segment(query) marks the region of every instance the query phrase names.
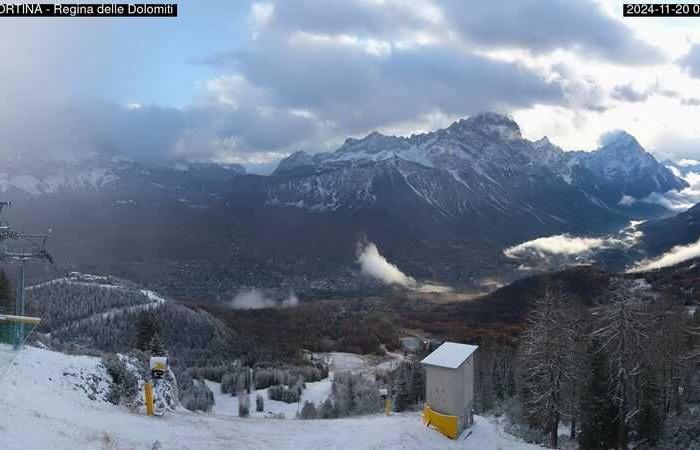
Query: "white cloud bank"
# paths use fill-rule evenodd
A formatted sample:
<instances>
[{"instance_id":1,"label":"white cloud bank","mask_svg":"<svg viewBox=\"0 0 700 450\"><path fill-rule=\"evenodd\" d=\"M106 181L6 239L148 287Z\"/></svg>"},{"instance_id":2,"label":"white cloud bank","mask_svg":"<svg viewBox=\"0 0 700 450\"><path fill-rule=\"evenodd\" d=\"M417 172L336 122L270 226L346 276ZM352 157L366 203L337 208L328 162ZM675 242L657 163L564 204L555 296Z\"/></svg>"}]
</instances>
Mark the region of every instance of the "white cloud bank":
<instances>
[{"instance_id":1,"label":"white cloud bank","mask_svg":"<svg viewBox=\"0 0 700 450\"><path fill-rule=\"evenodd\" d=\"M688 167L698 165L700 164L700 161L693 159L682 159L678 161L677 162L678 165L684 167Z\"/></svg>"},{"instance_id":2,"label":"white cloud bank","mask_svg":"<svg viewBox=\"0 0 700 450\"><path fill-rule=\"evenodd\" d=\"M370 242L359 246L357 261L361 267L362 274L377 279L388 285L397 285L414 291L421 294L446 294L454 291L451 287L442 285L435 283L427 283L419 284L414 278L403 273L396 265L389 262L379 251L377 246Z\"/></svg>"},{"instance_id":3,"label":"white cloud bank","mask_svg":"<svg viewBox=\"0 0 700 450\"><path fill-rule=\"evenodd\" d=\"M395 265L387 261L385 257L380 254L376 245L370 242L366 244L359 254L357 261L360 265L363 274L379 280L387 284L393 284L402 286L408 288L415 288L417 284L415 279L405 274Z\"/></svg>"},{"instance_id":4,"label":"white cloud bank","mask_svg":"<svg viewBox=\"0 0 700 450\"><path fill-rule=\"evenodd\" d=\"M253 309L276 308L296 307L299 303L299 299L292 291L286 299L279 301L272 298L260 289L252 288L254 289L245 290L237 293L233 300L228 305L233 309L242 309L246 310Z\"/></svg>"},{"instance_id":5,"label":"white cloud bank","mask_svg":"<svg viewBox=\"0 0 700 450\"><path fill-rule=\"evenodd\" d=\"M504 250L505 255L512 258L516 258L524 256L528 253L534 252L543 258L548 254L571 255L580 255L606 246L606 240L601 238L588 238L576 237L566 234L562 234L539 238L519 244Z\"/></svg>"},{"instance_id":6,"label":"white cloud bank","mask_svg":"<svg viewBox=\"0 0 700 450\"><path fill-rule=\"evenodd\" d=\"M597 252L608 249L622 249L629 248L636 244L642 236L642 232L636 228L643 221L631 221L629 225L613 236L593 237L578 237L567 234L556 235L538 238L504 249L503 253L509 258L522 261L521 269L526 270L534 268L556 268L574 265L587 264L592 263Z\"/></svg>"},{"instance_id":7,"label":"white cloud bank","mask_svg":"<svg viewBox=\"0 0 700 450\"><path fill-rule=\"evenodd\" d=\"M685 211L700 202L700 173L694 172L689 172L683 176L677 168L672 166L666 166L673 171L675 175L684 179L690 186L680 191L673 190L663 193L653 193L639 200L626 196L620 201L621 205L630 206L638 201L644 203L657 204L671 211L678 212ZM681 160L687 163L694 160ZM678 165L684 165L679 162Z\"/></svg>"},{"instance_id":8,"label":"white cloud bank","mask_svg":"<svg viewBox=\"0 0 700 450\"><path fill-rule=\"evenodd\" d=\"M641 272L658 269L675 265L694 258L700 257L700 239L694 243L686 245L676 246L667 252L657 258L650 260L646 260L639 263L627 272L632 273Z\"/></svg>"}]
</instances>

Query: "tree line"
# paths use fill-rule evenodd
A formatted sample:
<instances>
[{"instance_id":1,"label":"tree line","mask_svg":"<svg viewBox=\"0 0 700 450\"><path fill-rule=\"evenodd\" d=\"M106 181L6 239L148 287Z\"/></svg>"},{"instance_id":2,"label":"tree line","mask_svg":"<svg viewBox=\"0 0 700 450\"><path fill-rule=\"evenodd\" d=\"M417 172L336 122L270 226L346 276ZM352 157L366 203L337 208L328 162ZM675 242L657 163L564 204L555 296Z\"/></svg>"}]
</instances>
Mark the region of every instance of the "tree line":
<instances>
[{"instance_id":1,"label":"tree line","mask_svg":"<svg viewBox=\"0 0 700 450\"><path fill-rule=\"evenodd\" d=\"M683 422L700 398L700 382L698 375L700 360L700 318L675 300L656 295L643 280L612 278L605 303L591 308L569 300L563 291L551 285L535 300L516 348L506 349L501 355L487 346L477 362L477 382L476 405L483 407L493 406L489 402L512 399L514 407L510 410L514 420L542 433L549 447L558 448L560 423L569 425L571 440L576 440L582 449L597 449L664 446L669 429ZM694 431L684 430L688 437L700 431L700 425ZM676 432L673 439L684 439Z\"/></svg>"}]
</instances>

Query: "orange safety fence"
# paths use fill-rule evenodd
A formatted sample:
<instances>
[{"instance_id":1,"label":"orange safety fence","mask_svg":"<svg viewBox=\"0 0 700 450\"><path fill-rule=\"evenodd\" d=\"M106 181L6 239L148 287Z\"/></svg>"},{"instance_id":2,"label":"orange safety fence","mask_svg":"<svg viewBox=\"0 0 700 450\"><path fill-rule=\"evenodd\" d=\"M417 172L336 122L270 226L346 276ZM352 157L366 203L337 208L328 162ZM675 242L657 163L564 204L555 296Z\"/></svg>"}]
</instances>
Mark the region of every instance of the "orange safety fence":
<instances>
[{"instance_id":1,"label":"orange safety fence","mask_svg":"<svg viewBox=\"0 0 700 450\"><path fill-rule=\"evenodd\" d=\"M423 422L426 426L430 426L436 429L446 436L452 439L457 439L458 435L458 417L456 416L441 414L433 410L426 404L424 407L422 416Z\"/></svg>"}]
</instances>

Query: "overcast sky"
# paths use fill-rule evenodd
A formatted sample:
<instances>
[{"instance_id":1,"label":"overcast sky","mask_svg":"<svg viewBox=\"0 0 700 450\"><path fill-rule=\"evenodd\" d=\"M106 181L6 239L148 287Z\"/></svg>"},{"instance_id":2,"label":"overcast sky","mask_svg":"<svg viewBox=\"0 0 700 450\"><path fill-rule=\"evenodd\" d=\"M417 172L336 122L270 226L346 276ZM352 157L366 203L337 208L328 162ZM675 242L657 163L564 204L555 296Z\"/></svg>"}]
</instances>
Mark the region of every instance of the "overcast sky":
<instances>
[{"instance_id":1,"label":"overcast sky","mask_svg":"<svg viewBox=\"0 0 700 450\"><path fill-rule=\"evenodd\" d=\"M333 149L349 136L360 137L374 130L398 135L441 128L461 117L487 110L513 115L527 138L537 139L545 135L565 149L595 149L600 135L612 129L625 129L659 157L700 158L700 19L622 18L622 0L484 0L289 0L252 2L221 0L181 0L178 19L0 19L0 151L37 151L48 155L109 149L155 164L178 158L250 163L269 163L297 150L319 151Z\"/></svg>"}]
</instances>

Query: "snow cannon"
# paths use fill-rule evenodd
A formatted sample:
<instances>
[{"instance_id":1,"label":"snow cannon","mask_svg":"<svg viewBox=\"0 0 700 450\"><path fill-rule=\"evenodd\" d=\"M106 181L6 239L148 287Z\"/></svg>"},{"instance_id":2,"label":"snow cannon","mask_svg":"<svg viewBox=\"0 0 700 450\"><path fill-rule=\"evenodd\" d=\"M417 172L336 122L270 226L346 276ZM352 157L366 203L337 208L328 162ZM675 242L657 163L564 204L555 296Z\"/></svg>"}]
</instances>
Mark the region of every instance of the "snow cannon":
<instances>
[{"instance_id":1,"label":"snow cannon","mask_svg":"<svg viewBox=\"0 0 700 450\"><path fill-rule=\"evenodd\" d=\"M158 380L163 378L166 372L168 367L167 365L168 361L168 357L150 357L150 365L151 375L154 380Z\"/></svg>"},{"instance_id":2,"label":"snow cannon","mask_svg":"<svg viewBox=\"0 0 700 450\"><path fill-rule=\"evenodd\" d=\"M385 413L387 416L391 414L391 400L389 397L388 393L388 389L384 388L380 388L379 393L384 402L384 407Z\"/></svg>"}]
</instances>

